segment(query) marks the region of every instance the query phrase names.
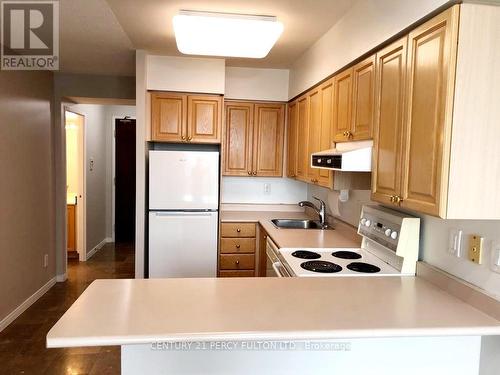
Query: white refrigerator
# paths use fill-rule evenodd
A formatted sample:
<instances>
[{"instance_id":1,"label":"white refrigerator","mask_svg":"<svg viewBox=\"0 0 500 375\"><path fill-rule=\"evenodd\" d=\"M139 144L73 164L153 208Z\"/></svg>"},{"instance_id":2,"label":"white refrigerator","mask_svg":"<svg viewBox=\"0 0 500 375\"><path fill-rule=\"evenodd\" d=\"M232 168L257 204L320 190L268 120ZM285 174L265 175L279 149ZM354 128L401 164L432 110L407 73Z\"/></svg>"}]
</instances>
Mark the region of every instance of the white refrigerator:
<instances>
[{"instance_id":1,"label":"white refrigerator","mask_svg":"<svg viewBox=\"0 0 500 375\"><path fill-rule=\"evenodd\" d=\"M219 192L219 152L205 151L155 151L149 151L149 278L189 277L216 277Z\"/></svg>"}]
</instances>

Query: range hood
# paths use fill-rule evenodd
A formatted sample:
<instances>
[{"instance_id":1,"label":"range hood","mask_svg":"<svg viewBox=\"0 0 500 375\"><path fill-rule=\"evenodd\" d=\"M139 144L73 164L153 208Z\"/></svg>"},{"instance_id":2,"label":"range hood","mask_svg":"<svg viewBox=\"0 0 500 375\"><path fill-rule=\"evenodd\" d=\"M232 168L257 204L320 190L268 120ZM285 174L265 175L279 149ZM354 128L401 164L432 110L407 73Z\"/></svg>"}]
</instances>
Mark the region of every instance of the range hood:
<instances>
[{"instance_id":1,"label":"range hood","mask_svg":"<svg viewBox=\"0 0 500 375\"><path fill-rule=\"evenodd\" d=\"M338 171L353 172L371 172L372 168L372 157L373 141L360 141L356 142L337 143L334 149L319 152L311 154L311 167Z\"/></svg>"}]
</instances>

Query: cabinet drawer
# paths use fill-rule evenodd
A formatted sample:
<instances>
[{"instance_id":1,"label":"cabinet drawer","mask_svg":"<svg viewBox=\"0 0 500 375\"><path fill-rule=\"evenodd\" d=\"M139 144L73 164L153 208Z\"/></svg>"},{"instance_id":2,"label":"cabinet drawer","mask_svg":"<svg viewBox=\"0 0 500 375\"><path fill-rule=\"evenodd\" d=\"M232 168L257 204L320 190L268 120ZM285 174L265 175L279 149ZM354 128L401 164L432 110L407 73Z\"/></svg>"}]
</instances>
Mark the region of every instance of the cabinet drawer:
<instances>
[{"instance_id":1,"label":"cabinet drawer","mask_svg":"<svg viewBox=\"0 0 500 375\"><path fill-rule=\"evenodd\" d=\"M221 238L221 253L255 253L256 243L255 238Z\"/></svg>"},{"instance_id":2,"label":"cabinet drawer","mask_svg":"<svg viewBox=\"0 0 500 375\"><path fill-rule=\"evenodd\" d=\"M240 269L245 270L253 270L255 262L255 256L252 254L224 254L220 256L220 270L238 270Z\"/></svg>"},{"instance_id":3,"label":"cabinet drawer","mask_svg":"<svg viewBox=\"0 0 500 375\"><path fill-rule=\"evenodd\" d=\"M221 237L255 237L256 233L256 228L254 223L222 223L221 230Z\"/></svg>"},{"instance_id":4,"label":"cabinet drawer","mask_svg":"<svg viewBox=\"0 0 500 375\"><path fill-rule=\"evenodd\" d=\"M224 271L220 271L219 273L219 277L254 277L255 275L253 270L226 270Z\"/></svg>"}]
</instances>

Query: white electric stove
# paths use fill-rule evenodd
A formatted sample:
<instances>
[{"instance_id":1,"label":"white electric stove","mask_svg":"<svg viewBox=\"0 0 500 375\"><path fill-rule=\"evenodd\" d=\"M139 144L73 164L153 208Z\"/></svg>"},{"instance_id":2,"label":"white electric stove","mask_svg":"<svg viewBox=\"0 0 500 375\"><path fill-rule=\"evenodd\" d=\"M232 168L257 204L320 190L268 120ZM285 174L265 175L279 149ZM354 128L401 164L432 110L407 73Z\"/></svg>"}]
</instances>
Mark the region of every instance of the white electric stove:
<instances>
[{"instance_id":1,"label":"white electric stove","mask_svg":"<svg viewBox=\"0 0 500 375\"><path fill-rule=\"evenodd\" d=\"M363 206L357 232L362 236L361 248L283 248L279 249L272 243L268 243L268 257L275 258L273 266L278 276L319 277L332 276L394 276L415 275L418 256L420 219L389 209L379 206Z\"/></svg>"}]
</instances>

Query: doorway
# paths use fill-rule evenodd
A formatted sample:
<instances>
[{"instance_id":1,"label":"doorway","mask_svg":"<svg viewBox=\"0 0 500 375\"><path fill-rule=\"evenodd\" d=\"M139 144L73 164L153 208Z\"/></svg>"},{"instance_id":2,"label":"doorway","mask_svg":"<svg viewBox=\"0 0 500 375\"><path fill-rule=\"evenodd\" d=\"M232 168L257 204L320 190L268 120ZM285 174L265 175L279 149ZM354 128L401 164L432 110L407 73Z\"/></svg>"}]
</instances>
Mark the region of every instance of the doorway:
<instances>
[{"instance_id":1,"label":"doorway","mask_svg":"<svg viewBox=\"0 0 500 375\"><path fill-rule=\"evenodd\" d=\"M115 140L114 144L115 150L114 175L114 221L115 225L114 230L115 243L118 245L133 245L135 240L135 216L136 172L136 160L135 156L136 144L136 120L129 117L114 119L115 135Z\"/></svg>"},{"instance_id":2,"label":"doorway","mask_svg":"<svg viewBox=\"0 0 500 375\"><path fill-rule=\"evenodd\" d=\"M66 231L67 245L67 258L78 261L82 259L85 255L85 206L84 202L85 192L85 181L84 154L85 150L84 143L84 131L85 117L81 114L66 109L64 113L66 144L66 187L67 221Z\"/></svg>"}]
</instances>

